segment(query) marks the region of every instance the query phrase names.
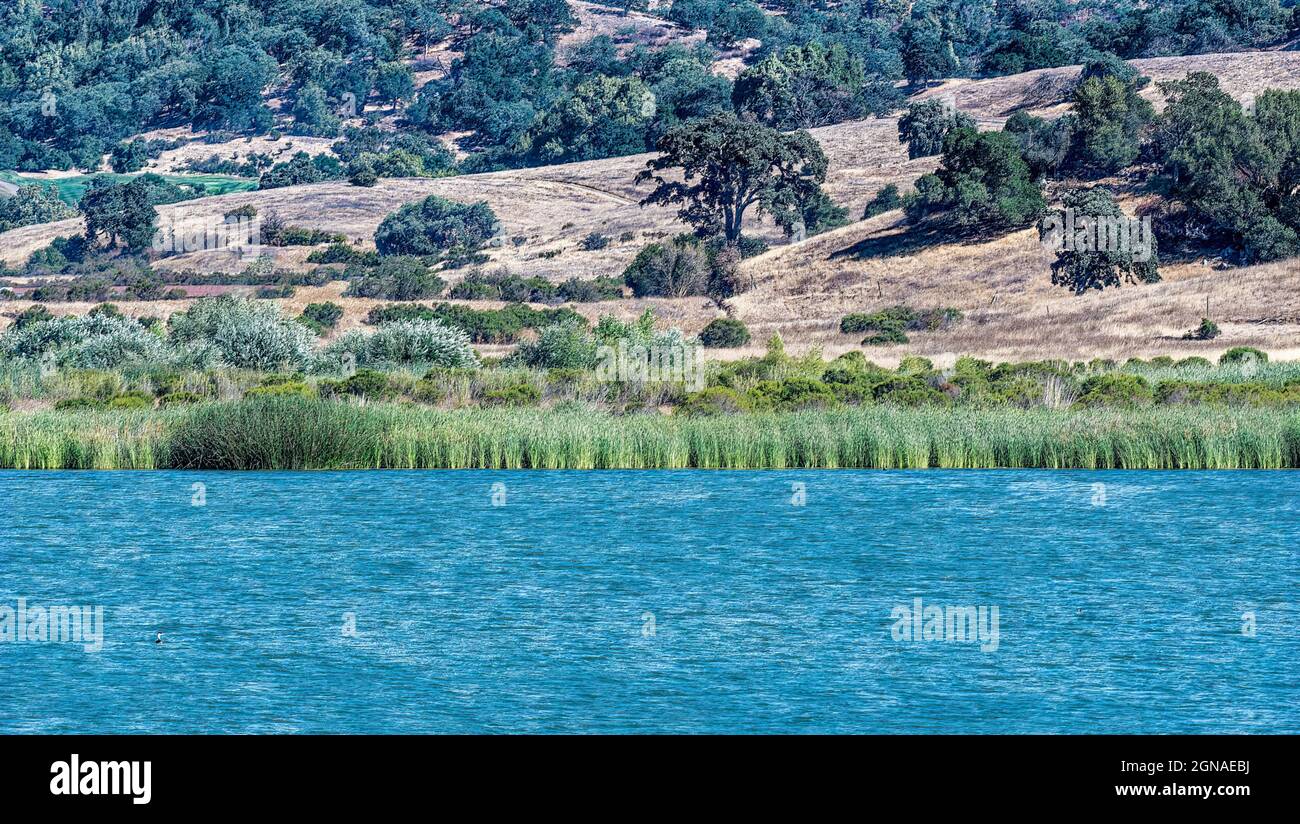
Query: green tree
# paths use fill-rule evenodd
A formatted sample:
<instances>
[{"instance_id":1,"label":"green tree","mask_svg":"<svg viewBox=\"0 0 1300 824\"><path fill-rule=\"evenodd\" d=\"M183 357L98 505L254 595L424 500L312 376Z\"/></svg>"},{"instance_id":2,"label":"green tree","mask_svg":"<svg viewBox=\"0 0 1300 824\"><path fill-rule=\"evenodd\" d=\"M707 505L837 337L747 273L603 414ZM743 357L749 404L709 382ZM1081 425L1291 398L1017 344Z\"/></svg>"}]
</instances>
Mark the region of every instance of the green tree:
<instances>
[{"instance_id":1,"label":"green tree","mask_svg":"<svg viewBox=\"0 0 1300 824\"><path fill-rule=\"evenodd\" d=\"M656 100L656 136L681 122L730 110L732 85L727 79L712 72L709 66L694 56L678 56L646 72L646 76Z\"/></svg>"},{"instance_id":2,"label":"green tree","mask_svg":"<svg viewBox=\"0 0 1300 824\"><path fill-rule=\"evenodd\" d=\"M976 123L972 118L938 100L928 100L910 104L907 111L899 120L899 142L908 144L909 158L913 159L936 155L942 153L945 136L954 128L976 128Z\"/></svg>"},{"instance_id":3,"label":"green tree","mask_svg":"<svg viewBox=\"0 0 1300 824\"><path fill-rule=\"evenodd\" d=\"M8 198L0 198L0 232L23 226L57 221L76 216L76 210L62 201L53 188L37 184L19 186L15 194Z\"/></svg>"},{"instance_id":4,"label":"green tree","mask_svg":"<svg viewBox=\"0 0 1300 824\"><path fill-rule=\"evenodd\" d=\"M1154 120L1154 111L1150 103L1136 94L1139 84L1135 81L1127 82L1112 75L1091 77L1079 85L1073 96L1075 120L1072 165L1079 170L1098 175L1111 174L1130 166L1140 154L1142 130Z\"/></svg>"},{"instance_id":5,"label":"green tree","mask_svg":"<svg viewBox=\"0 0 1300 824\"><path fill-rule=\"evenodd\" d=\"M114 172L121 174L139 171L144 168L149 158L148 146L147 142L139 140L121 142L115 145L110 155L110 165Z\"/></svg>"},{"instance_id":6,"label":"green tree","mask_svg":"<svg viewBox=\"0 0 1300 824\"><path fill-rule=\"evenodd\" d=\"M289 161L275 164L261 176L258 188L262 190L281 187L314 183L341 178L344 174L344 169L338 159L324 154L313 157L302 151L295 153Z\"/></svg>"},{"instance_id":7,"label":"green tree","mask_svg":"<svg viewBox=\"0 0 1300 824\"><path fill-rule=\"evenodd\" d=\"M938 21L929 15L918 15L909 19L900 30L900 38L902 42L901 56L905 75L912 86L927 85L930 81L951 76L957 72L958 66L951 42L944 39L942 29Z\"/></svg>"},{"instance_id":8,"label":"green tree","mask_svg":"<svg viewBox=\"0 0 1300 824\"><path fill-rule=\"evenodd\" d=\"M653 181L657 188L642 201L642 205L682 205L678 216L704 236L721 233L728 243L740 241L747 211L752 208L781 220L815 196L825 178L828 160L816 141L805 131L786 133L727 114L718 114L672 128L657 144L658 153L637 176L637 182ZM668 169L681 170L670 179L660 173Z\"/></svg>"},{"instance_id":9,"label":"green tree","mask_svg":"<svg viewBox=\"0 0 1300 824\"><path fill-rule=\"evenodd\" d=\"M1033 116L1021 110L1007 120L1003 130L1016 139L1023 157L1030 168L1032 177L1037 180L1056 175L1069 158L1077 125L1077 119L1071 115L1049 120Z\"/></svg>"},{"instance_id":10,"label":"green tree","mask_svg":"<svg viewBox=\"0 0 1300 824\"><path fill-rule=\"evenodd\" d=\"M399 102L408 98L414 93L414 82L410 69L402 62L384 62L377 67L375 79L375 92L380 101L388 104L395 110Z\"/></svg>"},{"instance_id":11,"label":"green tree","mask_svg":"<svg viewBox=\"0 0 1300 824\"><path fill-rule=\"evenodd\" d=\"M459 255L476 251L497 231L498 219L485 201L469 204L458 203L436 196L431 196L418 203L408 204L383 219L375 234L376 247L381 255Z\"/></svg>"},{"instance_id":12,"label":"green tree","mask_svg":"<svg viewBox=\"0 0 1300 824\"><path fill-rule=\"evenodd\" d=\"M570 95L558 101L540 117L523 141L522 154L533 163L544 164L568 162L638 153L647 150L650 131L656 112L655 96L640 78L598 76L578 84Z\"/></svg>"},{"instance_id":13,"label":"green tree","mask_svg":"<svg viewBox=\"0 0 1300 824\"><path fill-rule=\"evenodd\" d=\"M1082 294L1092 289L1100 290L1125 283L1152 283L1160 281L1156 239L1149 229L1134 231L1140 224L1125 215L1112 194L1101 188L1070 190L1062 198L1066 211L1039 229L1042 236L1057 246L1057 257L1052 266L1052 283Z\"/></svg>"},{"instance_id":14,"label":"green tree","mask_svg":"<svg viewBox=\"0 0 1300 824\"><path fill-rule=\"evenodd\" d=\"M1026 227L1042 215L1046 207L1040 188L1032 181L1029 168L1020 154L1014 137L1002 132L981 132L968 128L952 130L946 137L941 167L937 172L918 179L915 193L907 199L906 207L909 218L915 222L932 215L940 215L960 231L969 232L988 237L1004 231Z\"/></svg>"},{"instance_id":15,"label":"green tree","mask_svg":"<svg viewBox=\"0 0 1300 824\"><path fill-rule=\"evenodd\" d=\"M762 123L783 130L817 127L889 112L900 99L891 82L867 75L862 59L851 55L840 43L827 47L817 42L804 46L792 46L777 54L771 55L738 75L731 98L737 112L750 116Z\"/></svg>"},{"instance_id":16,"label":"green tree","mask_svg":"<svg viewBox=\"0 0 1300 824\"><path fill-rule=\"evenodd\" d=\"M85 215L86 229L85 234L88 241L94 243L102 236L108 240L110 247L116 247L121 240L131 251L143 251L151 246L155 232L157 213L150 196L148 183L141 178L137 178L128 183L115 183L109 178L100 176L93 179L80 201L80 209Z\"/></svg>"},{"instance_id":17,"label":"green tree","mask_svg":"<svg viewBox=\"0 0 1300 824\"><path fill-rule=\"evenodd\" d=\"M292 133L307 135L332 137L338 134L341 125L339 119L330 108L325 92L318 84L310 83L298 89L292 110L294 121Z\"/></svg>"},{"instance_id":18,"label":"green tree","mask_svg":"<svg viewBox=\"0 0 1300 824\"><path fill-rule=\"evenodd\" d=\"M1253 117L1219 87L1218 79L1209 73L1191 73L1186 79L1159 84L1169 103L1157 129L1155 143L1170 184L1170 198L1184 205L1204 236L1237 244L1248 262L1274 260L1300 254L1300 212L1295 193L1300 190L1300 92L1269 90L1257 99Z\"/></svg>"},{"instance_id":19,"label":"green tree","mask_svg":"<svg viewBox=\"0 0 1300 824\"><path fill-rule=\"evenodd\" d=\"M624 281L637 297L655 296L680 297L705 294L709 286L711 268L708 254L699 239L684 234L666 243L656 242L644 246L624 272Z\"/></svg>"}]
</instances>

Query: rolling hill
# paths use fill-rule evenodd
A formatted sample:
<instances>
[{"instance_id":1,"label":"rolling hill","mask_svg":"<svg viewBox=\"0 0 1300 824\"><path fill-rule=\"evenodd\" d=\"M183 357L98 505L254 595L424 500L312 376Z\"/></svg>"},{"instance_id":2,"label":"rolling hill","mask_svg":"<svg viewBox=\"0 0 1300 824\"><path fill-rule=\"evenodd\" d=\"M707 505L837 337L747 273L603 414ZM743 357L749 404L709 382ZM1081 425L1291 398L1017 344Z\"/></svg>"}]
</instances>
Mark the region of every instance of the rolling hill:
<instances>
[{"instance_id":1,"label":"rolling hill","mask_svg":"<svg viewBox=\"0 0 1300 824\"><path fill-rule=\"evenodd\" d=\"M828 354L857 347L856 337L837 333L841 315L903 302L917 307L953 306L968 316L954 331L917 335L909 346L872 349L871 356L885 362L913 352L949 359L959 353L994 358L1082 358L1204 353L1246 344L1300 357L1300 263L1290 262L1225 271L1197 263L1162 266L1163 283L1075 297L1048 282L1049 259L1032 230L977 244L942 243L911 251L897 247L898 214L894 212L791 245L770 225L758 228L775 248L743 264L757 287L733 301L736 314L750 324L757 342L778 330L793 350L820 345ZM504 224L503 237L488 251L493 264L557 280L619 274L644 243L685 230L670 209L639 207L646 190L632 183L649 154L604 160L450 178L382 180L369 190L337 182L224 195L176 205L180 217L214 219L243 204L279 213L288 223L340 233L366 245L382 218L400 206L434 194L460 201L487 200ZM811 130L831 159L826 191L855 217L879 189L890 182L904 187L935 166L935 158L909 160L897 137L897 118L879 118ZM925 90L920 96L948 98L987 128L996 128L1018 109L1053 116L1066 110L1064 99L1078 66L985 80L950 80ZM1203 69L1218 74L1226 91L1241 99L1269 88L1300 88L1300 52L1272 51L1141 60L1133 64L1156 82ZM704 298L619 302L578 306L593 317L604 311L630 316L651 305L667 321L693 333L721 312ZM70 220L0 233L0 259L15 265L56 236L79 232L80 221ZM166 259L160 268L235 271L242 267L226 252L202 252ZM1215 342L1186 342L1177 338L1204 314L1206 297L1225 334ZM300 291L290 306L341 294L342 283ZM277 266L302 266L309 249L273 249ZM344 327L355 325L374 301L344 300L348 313ZM593 231L610 237L609 247L583 252L578 243ZM141 314L164 314L180 306L130 306ZM1143 92L1159 104L1156 84Z\"/></svg>"}]
</instances>

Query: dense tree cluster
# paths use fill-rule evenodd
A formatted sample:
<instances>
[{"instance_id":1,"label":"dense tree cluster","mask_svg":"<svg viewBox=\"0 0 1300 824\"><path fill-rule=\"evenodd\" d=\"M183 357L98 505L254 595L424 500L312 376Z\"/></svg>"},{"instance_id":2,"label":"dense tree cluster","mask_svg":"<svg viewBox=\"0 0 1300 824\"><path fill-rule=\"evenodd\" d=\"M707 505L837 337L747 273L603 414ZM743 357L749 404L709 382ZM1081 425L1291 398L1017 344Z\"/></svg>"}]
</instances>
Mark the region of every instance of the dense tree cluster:
<instances>
[{"instance_id":1,"label":"dense tree cluster","mask_svg":"<svg viewBox=\"0 0 1300 824\"><path fill-rule=\"evenodd\" d=\"M1193 73L1184 80L1161 84L1170 101L1154 138L1163 169L1171 183L1170 197L1186 207L1187 219L1182 233L1227 243L1239 249L1247 261L1264 261L1300 255L1300 92L1271 90L1259 96L1250 112L1222 90L1213 74Z\"/></svg>"},{"instance_id":2,"label":"dense tree cluster","mask_svg":"<svg viewBox=\"0 0 1300 824\"><path fill-rule=\"evenodd\" d=\"M116 171L139 171L149 149L131 138L151 128L187 123L204 130L337 136L353 117L396 111L426 133L467 132L473 170L643 151L677 123L731 109L777 128L806 128L891 110L897 103L895 84L904 78L914 85L949 76L986 76L1087 61L1109 51L1124 58L1254 48L1278 42L1294 30L1297 18L1292 0L1167 0L1158 4L1126 0L935 0L826 3L820 0L770 0L761 8L751 0L677 0L648 12L707 33L707 42L695 49L638 47L621 55L607 36L559 49L560 37L578 23L567 0L126 0L85 3L14 0L0 11L0 169L95 169L111 151ZM411 63L440 43L457 55L448 74L418 89ZM758 43L736 85L711 71L719 50ZM1102 79L1084 100L1111 117L1119 92ZM1104 163L1124 159L1112 130L1089 138ZM374 160L348 172L366 180Z\"/></svg>"},{"instance_id":3,"label":"dense tree cluster","mask_svg":"<svg viewBox=\"0 0 1300 824\"><path fill-rule=\"evenodd\" d=\"M126 138L157 126L189 123L200 129L267 131L275 118L266 101L281 98L301 133L326 134L337 127L336 110L345 100L391 102L394 94L410 93L394 65L401 60L406 39L439 30L440 10L452 4L411 0L211 0L120 0L110 3L44 3L37 0L15 0L0 10L0 168L36 169L98 168L101 158Z\"/></svg>"},{"instance_id":4,"label":"dense tree cluster","mask_svg":"<svg viewBox=\"0 0 1300 824\"><path fill-rule=\"evenodd\" d=\"M740 74L736 81L732 96L736 110L765 124L781 129L812 128L890 112L900 103L900 93L888 79L868 75L863 59L851 56L840 43L827 47L815 42L806 46L791 46L779 54L772 54Z\"/></svg>"}]
</instances>

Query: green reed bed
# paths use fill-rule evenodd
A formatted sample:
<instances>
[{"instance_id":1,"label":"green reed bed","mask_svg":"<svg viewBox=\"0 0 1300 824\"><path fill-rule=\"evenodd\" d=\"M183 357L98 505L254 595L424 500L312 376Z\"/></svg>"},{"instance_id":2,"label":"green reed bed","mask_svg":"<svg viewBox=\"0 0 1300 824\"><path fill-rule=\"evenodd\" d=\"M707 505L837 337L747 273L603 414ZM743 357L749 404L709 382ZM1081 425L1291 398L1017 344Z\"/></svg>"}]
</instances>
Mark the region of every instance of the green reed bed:
<instances>
[{"instance_id":1,"label":"green reed bed","mask_svg":"<svg viewBox=\"0 0 1300 824\"><path fill-rule=\"evenodd\" d=\"M123 412L42 412L30 414L10 413L0 415L0 467L11 469L156 469L168 467L167 452L169 427L175 416L167 413Z\"/></svg>"},{"instance_id":2,"label":"green reed bed","mask_svg":"<svg viewBox=\"0 0 1300 824\"><path fill-rule=\"evenodd\" d=\"M490 410L441 410L409 405L357 403L272 397L159 411L7 413L0 416L0 466L7 468L145 469L156 468L257 469L438 468L547 469L764 468L966 468L1239 469L1300 467L1300 411L1198 407L1079 411L902 409L887 407L708 417L646 415L616 416L596 411Z\"/></svg>"}]
</instances>

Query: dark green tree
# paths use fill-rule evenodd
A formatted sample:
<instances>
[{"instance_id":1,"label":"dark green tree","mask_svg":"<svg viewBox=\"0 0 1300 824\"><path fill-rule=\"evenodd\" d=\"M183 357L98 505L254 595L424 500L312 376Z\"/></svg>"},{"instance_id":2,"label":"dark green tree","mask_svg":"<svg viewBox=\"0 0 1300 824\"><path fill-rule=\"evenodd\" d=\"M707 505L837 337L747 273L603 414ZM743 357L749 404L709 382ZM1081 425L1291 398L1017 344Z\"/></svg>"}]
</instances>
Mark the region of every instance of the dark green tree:
<instances>
[{"instance_id":1,"label":"dark green tree","mask_svg":"<svg viewBox=\"0 0 1300 824\"><path fill-rule=\"evenodd\" d=\"M742 72L736 79L732 98L736 111L770 126L784 130L816 127L862 118L872 114L884 114L893 109L900 98L892 83L878 77L868 76L861 58L851 56L843 46L838 44L827 47L817 42L804 46L791 46L779 54L773 54Z\"/></svg>"},{"instance_id":2,"label":"dark green tree","mask_svg":"<svg viewBox=\"0 0 1300 824\"><path fill-rule=\"evenodd\" d=\"M915 193L907 199L906 207L909 219L916 222L931 216L941 217L959 231L986 237L1030 225L1044 213L1046 206L1041 190L1035 183L1013 137L1003 132L980 132L966 127L950 131L946 138L941 166L937 172L918 179Z\"/></svg>"},{"instance_id":3,"label":"dark green tree","mask_svg":"<svg viewBox=\"0 0 1300 824\"><path fill-rule=\"evenodd\" d=\"M972 118L939 100L928 100L910 104L907 111L899 120L899 142L908 144L909 159L937 155L942 152L946 135L955 128L976 128L976 123Z\"/></svg>"},{"instance_id":4,"label":"dark green tree","mask_svg":"<svg viewBox=\"0 0 1300 824\"><path fill-rule=\"evenodd\" d=\"M119 143L115 145L110 155L110 165L114 172L121 174L139 171L144 168L149 158L148 144L142 140L133 140Z\"/></svg>"},{"instance_id":5,"label":"dark green tree","mask_svg":"<svg viewBox=\"0 0 1300 824\"><path fill-rule=\"evenodd\" d=\"M1150 103L1138 95L1139 80L1124 80L1112 74L1099 77L1093 76L1082 82L1073 94L1075 124L1070 165L1083 172L1098 175L1112 174L1131 165L1140 155L1143 130L1154 120L1154 111Z\"/></svg>"},{"instance_id":6,"label":"dark green tree","mask_svg":"<svg viewBox=\"0 0 1300 824\"><path fill-rule=\"evenodd\" d=\"M19 186L17 192L8 198L0 197L0 232L23 226L57 221L76 216L76 210L62 201L53 187L36 184Z\"/></svg>"},{"instance_id":7,"label":"dark green tree","mask_svg":"<svg viewBox=\"0 0 1300 824\"><path fill-rule=\"evenodd\" d=\"M338 134L340 127L340 120L331 108L324 90L318 85L310 83L299 88L292 109L294 123L290 133L296 134L331 137Z\"/></svg>"},{"instance_id":8,"label":"dark green tree","mask_svg":"<svg viewBox=\"0 0 1300 824\"><path fill-rule=\"evenodd\" d=\"M1126 216L1111 193L1101 188L1068 190L1062 198L1065 210L1040 226L1040 236L1056 248L1056 259L1052 266L1052 284L1071 289L1076 294L1129 283L1153 283L1159 281L1157 242L1150 229Z\"/></svg>"},{"instance_id":9,"label":"dark green tree","mask_svg":"<svg viewBox=\"0 0 1300 824\"><path fill-rule=\"evenodd\" d=\"M1077 119L1071 115L1049 120L1035 117L1021 110L1007 120L1003 130L1015 138L1019 145L1020 151L1030 168L1032 177L1036 180L1056 176L1069 158L1077 125Z\"/></svg>"},{"instance_id":10,"label":"dark green tree","mask_svg":"<svg viewBox=\"0 0 1300 824\"><path fill-rule=\"evenodd\" d=\"M656 144L659 153L636 178L637 182L654 181L656 189L642 201L642 205L682 205L678 215L702 235L721 234L729 244L740 240L746 214L752 207L781 221L815 196L826 176L827 158L818 144L806 131L786 133L727 114L718 114L673 128ZM671 179L660 173L674 169Z\"/></svg>"},{"instance_id":11,"label":"dark green tree","mask_svg":"<svg viewBox=\"0 0 1300 824\"><path fill-rule=\"evenodd\" d=\"M598 76L578 84L571 94L559 100L538 118L523 140L522 154L530 162L537 165L595 159L643 152L649 148L649 135L656 111L656 98L643 81L635 77L610 77Z\"/></svg>"},{"instance_id":12,"label":"dark green tree","mask_svg":"<svg viewBox=\"0 0 1300 824\"><path fill-rule=\"evenodd\" d=\"M375 84L376 95L380 101L388 104L396 110L398 103L409 98L414 92L414 81L409 68L403 63L394 61L381 63L376 69Z\"/></svg>"},{"instance_id":13,"label":"dark green tree","mask_svg":"<svg viewBox=\"0 0 1300 824\"><path fill-rule=\"evenodd\" d=\"M156 229L157 212L151 199L147 182L138 177L127 183L117 183L106 177L94 177L78 205L85 216L87 241L93 243L102 238L106 238L110 247L116 247L120 241L131 251L143 251L151 246Z\"/></svg>"},{"instance_id":14,"label":"dark green tree","mask_svg":"<svg viewBox=\"0 0 1300 824\"><path fill-rule=\"evenodd\" d=\"M420 256L443 255L453 256L475 252L497 231L498 223L496 216L486 202L467 204L459 203L436 196L431 196L420 202L406 205L383 220L375 233L376 247L381 255L407 255Z\"/></svg>"},{"instance_id":15,"label":"dark green tree","mask_svg":"<svg viewBox=\"0 0 1300 824\"><path fill-rule=\"evenodd\" d=\"M1249 262L1273 260L1300 254L1300 126L1300 92L1271 90L1257 98L1253 117L1247 114L1239 103L1220 88L1216 77L1207 73L1191 73L1186 79L1159 84L1169 103L1156 132L1155 143L1175 201L1184 204L1204 237L1234 243Z\"/></svg>"},{"instance_id":16,"label":"dark green tree","mask_svg":"<svg viewBox=\"0 0 1300 824\"><path fill-rule=\"evenodd\" d=\"M899 32L902 43L901 56L906 77L913 86L927 85L930 81L955 75L958 67L951 42L944 39L942 29L938 21L928 15L919 15L911 17Z\"/></svg>"}]
</instances>

